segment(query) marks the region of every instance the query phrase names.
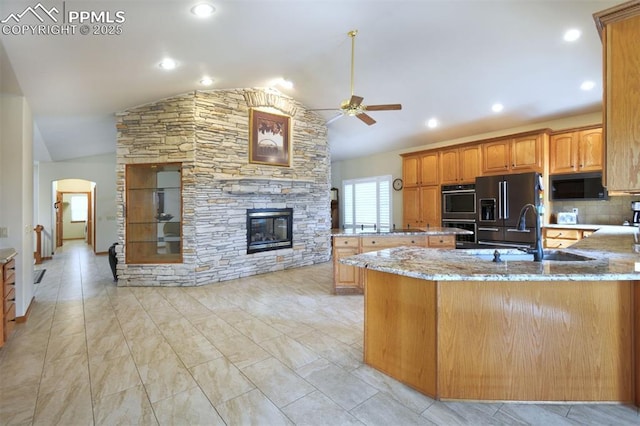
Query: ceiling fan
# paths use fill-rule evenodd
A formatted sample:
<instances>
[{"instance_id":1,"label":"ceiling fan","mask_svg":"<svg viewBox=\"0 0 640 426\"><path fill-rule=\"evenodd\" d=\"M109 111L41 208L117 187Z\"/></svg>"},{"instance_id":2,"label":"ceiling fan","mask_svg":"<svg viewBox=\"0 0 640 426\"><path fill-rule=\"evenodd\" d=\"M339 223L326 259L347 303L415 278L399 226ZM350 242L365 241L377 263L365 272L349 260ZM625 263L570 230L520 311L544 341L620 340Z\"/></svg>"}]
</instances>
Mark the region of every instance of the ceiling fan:
<instances>
[{"instance_id":1,"label":"ceiling fan","mask_svg":"<svg viewBox=\"0 0 640 426\"><path fill-rule=\"evenodd\" d=\"M402 110L401 104L367 105L362 105L363 97L354 95L354 62L355 38L358 32L357 30L352 30L347 33L351 40L351 95L349 99L343 101L339 108L340 114L328 120L326 124L329 124L346 115L356 117L368 125L372 125L377 122L365 112L368 111ZM325 109L314 109L314 111L321 111L334 110L337 108L329 108Z\"/></svg>"}]
</instances>

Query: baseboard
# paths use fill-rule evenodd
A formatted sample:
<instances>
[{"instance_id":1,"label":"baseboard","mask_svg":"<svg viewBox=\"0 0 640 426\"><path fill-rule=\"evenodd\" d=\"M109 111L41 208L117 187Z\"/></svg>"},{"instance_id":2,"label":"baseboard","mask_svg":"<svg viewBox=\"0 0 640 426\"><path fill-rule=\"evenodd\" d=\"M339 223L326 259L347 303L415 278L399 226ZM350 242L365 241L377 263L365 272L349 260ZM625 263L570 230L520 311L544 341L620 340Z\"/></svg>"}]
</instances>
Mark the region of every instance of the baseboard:
<instances>
[{"instance_id":1,"label":"baseboard","mask_svg":"<svg viewBox=\"0 0 640 426\"><path fill-rule=\"evenodd\" d=\"M106 252L96 252L95 255L108 255L108 251L104 251Z\"/></svg>"},{"instance_id":2,"label":"baseboard","mask_svg":"<svg viewBox=\"0 0 640 426\"><path fill-rule=\"evenodd\" d=\"M16 323L26 323L30 314L33 304L35 300L35 297L32 297L28 308L24 316L20 316L16 317Z\"/></svg>"}]
</instances>

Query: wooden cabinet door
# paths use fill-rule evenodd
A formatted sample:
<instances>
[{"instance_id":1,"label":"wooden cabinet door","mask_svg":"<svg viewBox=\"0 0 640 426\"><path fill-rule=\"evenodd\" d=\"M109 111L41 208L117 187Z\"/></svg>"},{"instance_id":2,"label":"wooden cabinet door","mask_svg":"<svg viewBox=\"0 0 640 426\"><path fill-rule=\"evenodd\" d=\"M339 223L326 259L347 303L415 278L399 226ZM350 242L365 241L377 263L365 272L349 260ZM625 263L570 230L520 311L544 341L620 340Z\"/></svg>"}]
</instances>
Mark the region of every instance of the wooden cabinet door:
<instances>
[{"instance_id":1,"label":"wooden cabinet door","mask_svg":"<svg viewBox=\"0 0 640 426\"><path fill-rule=\"evenodd\" d=\"M512 171L522 172L527 171L542 171L542 143L540 135L533 135L513 139L510 154L511 163L509 164Z\"/></svg>"},{"instance_id":2,"label":"wooden cabinet door","mask_svg":"<svg viewBox=\"0 0 640 426\"><path fill-rule=\"evenodd\" d=\"M441 226L440 197L440 187L436 185L434 186L426 186L420 188L420 195L421 221L420 227L432 226L439 227Z\"/></svg>"},{"instance_id":3,"label":"wooden cabinet door","mask_svg":"<svg viewBox=\"0 0 640 426\"><path fill-rule=\"evenodd\" d=\"M420 210L420 188L416 187L411 187L407 188L405 187L403 191L403 221L402 226L415 228L420 226L421 219Z\"/></svg>"},{"instance_id":4,"label":"wooden cabinet door","mask_svg":"<svg viewBox=\"0 0 640 426\"><path fill-rule=\"evenodd\" d=\"M482 144L482 159L483 165L482 170L483 174L495 174L508 172L509 168L509 164L511 143L510 139L489 142Z\"/></svg>"},{"instance_id":5,"label":"wooden cabinet door","mask_svg":"<svg viewBox=\"0 0 640 426\"><path fill-rule=\"evenodd\" d=\"M420 159L418 155L414 156L408 157L403 157L403 183L405 188L410 187L414 187L418 185L420 177L419 175L420 171Z\"/></svg>"},{"instance_id":6,"label":"wooden cabinet door","mask_svg":"<svg viewBox=\"0 0 640 426\"><path fill-rule=\"evenodd\" d=\"M640 38L640 7L635 5L621 11L618 18L606 24L604 37L605 85L605 112L606 178L607 190L634 191L640 190L640 146L639 140L640 130L640 79L640 50L637 45Z\"/></svg>"},{"instance_id":7,"label":"wooden cabinet door","mask_svg":"<svg viewBox=\"0 0 640 426\"><path fill-rule=\"evenodd\" d=\"M455 184L459 182L459 167L460 163L459 156L459 149L451 149L447 150L441 151L440 156L440 184Z\"/></svg>"},{"instance_id":8,"label":"wooden cabinet door","mask_svg":"<svg viewBox=\"0 0 640 426\"><path fill-rule=\"evenodd\" d=\"M586 130L579 132L579 137L577 138L578 146L578 152L579 156L578 165L580 171L597 171L602 170L603 164L603 149L602 128L597 129Z\"/></svg>"},{"instance_id":9,"label":"wooden cabinet door","mask_svg":"<svg viewBox=\"0 0 640 426\"><path fill-rule=\"evenodd\" d=\"M422 185L438 185L439 183L438 165L439 159L438 152L429 152L420 156L420 179L419 183Z\"/></svg>"},{"instance_id":10,"label":"wooden cabinet door","mask_svg":"<svg viewBox=\"0 0 640 426\"><path fill-rule=\"evenodd\" d=\"M575 142L578 135L574 132L552 135L550 139L549 160L549 174L564 173L569 173L575 171L575 162L578 154L575 152L577 145Z\"/></svg>"},{"instance_id":11,"label":"wooden cabinet door","mask_svg":"<svg viewBox=\"0 0 640 426\"><path fill-rule=\"evenodd\" d=\"M459 181L462 183L474 183L476 177L481 176L482 172L481 154L482 153L479 145L460 148L459 151Z\"/></svg>"},{"instance_id":12,"label":"wooden cabinet door","mask_svg":"<svg viewBox=\"0 0 640 426\"><path fill-rule=\"evenodd\" d=\"M342 286L357 287L361 287L360 272L359 273L360 268L353 266L340 263L339 259L359 254L359 247L335 247L333 252L334 256L334 285L337 287Z\"/></svg>"}]
</instances>

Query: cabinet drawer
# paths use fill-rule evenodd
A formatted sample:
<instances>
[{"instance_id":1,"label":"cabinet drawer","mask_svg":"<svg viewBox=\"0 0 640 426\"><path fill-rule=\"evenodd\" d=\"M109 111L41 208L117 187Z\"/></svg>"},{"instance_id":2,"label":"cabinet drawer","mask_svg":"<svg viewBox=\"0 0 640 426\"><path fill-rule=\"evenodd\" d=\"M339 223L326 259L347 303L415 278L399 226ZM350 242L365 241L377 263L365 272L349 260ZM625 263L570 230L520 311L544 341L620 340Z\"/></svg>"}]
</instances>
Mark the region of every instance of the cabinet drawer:
<instances>
[{"instance_id":1,"label":"cabinet drawer","mask_svg":"<svg viewBox=\"0 0 640 426\"><path fill-rule=\"evenodd\" d=\"M334 247L358 247L360 238L358 237L335 237L334 240Z\"/></svg>"},{"instance_id":2,"label":"cabinet drawer","mask_svg":"<svg viewBox=\"0 0 640 426\"><path fill-rule=\"evenodd\" d=\"M11 269L13 270L10 270L5 273L4 284L6 285L10 285L15 284L15 270Z\"/></svg>"},{"instance_id":3,"label":"cabinet drawer","mask_svg":"<svg viewBox=\"0 0 640 426\"><path fill-rule=\"evenodd\" d=\"M577 240L581 239L581 233L582 231L574 229L545 229L545 237L549 239Z\"/></svg>"},{"instance_id":4,"label":"cabinet drawer","mask_svg":"<svg viewBox=\"0 0 640 426\"><path fill-rule=\"evenodd\" d=\"M15 319L15 304L12 300L11 302L5 302L5 324L10 321L16 320Z\"/></svg>"},{"instance_id":5,"label":"cabinet drawer","mask_svg":"<svg viewBox=\"0 0 640 426\"><path fill-rule=\"evenodd\" d=\"M15 300L15 286L5 286L5 290L4 297L5 302L11 302Z\"/></svg>"},{"instance_id":6,"label":"cabinet drawer","mask_svg":"<svg viewBox=\"0 0 640 426\"><path fill-rule=\"evenodd\" d=\"M443 248L455 248L455 235L442 235L440 236L432 236L428 237L428 247Z\"/></svg>"},{"instance_id":7,"label":"cabinet drawer","mask_svg":"<svg viewBox=\"0 0 640 426\"><path fill-rule=\"evenodd\" d=\"M407 236L381 237L363 237L362 242L363 249L371 250L394 247L405 246L426 246L427 242L425 236L415 235L411 235Z\"/></svg>"},{"instance_id":8,"label":"cabinet drawer","mask_svg":"<svg viewBox=\"0 0 640 426\"><path fill-rule=\"evenodd\" d=\"M11 260L3 265L4 274L3 275L3 279L6 280L9 276L14 274L15 272L15 259L11 259Z\"/></svg>"},{"instance_id":9,"label":"cabinet drawer","mask_svg":"<svg viewBox=\"0 0 640 426\"><path fill-rule=\"evenodd\" d=\"M571 239L546 239L545 242L545 247L548 248L554 248L556 249L567 248L576 243L579 240Z\"/></svg>"}]
</instances>

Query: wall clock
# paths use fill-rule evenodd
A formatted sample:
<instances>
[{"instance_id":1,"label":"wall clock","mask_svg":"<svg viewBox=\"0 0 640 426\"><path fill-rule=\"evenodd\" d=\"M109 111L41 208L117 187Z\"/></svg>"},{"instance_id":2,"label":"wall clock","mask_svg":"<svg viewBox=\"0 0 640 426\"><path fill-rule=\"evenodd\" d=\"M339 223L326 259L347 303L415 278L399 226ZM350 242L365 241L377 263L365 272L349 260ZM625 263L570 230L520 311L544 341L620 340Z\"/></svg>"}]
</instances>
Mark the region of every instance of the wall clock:
<instances>
[{"instance_id":1,"label":"wall clock","mask_svg":"<svg viewBox=\"0 0 640 426\"><path fill-rule=\"evenodd\" d=\"M398 178L393 181L393 186L394 190L399 191L403 188L403 183L402 179Z\"/></svg>"}]
</instances>

